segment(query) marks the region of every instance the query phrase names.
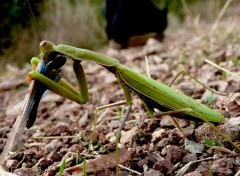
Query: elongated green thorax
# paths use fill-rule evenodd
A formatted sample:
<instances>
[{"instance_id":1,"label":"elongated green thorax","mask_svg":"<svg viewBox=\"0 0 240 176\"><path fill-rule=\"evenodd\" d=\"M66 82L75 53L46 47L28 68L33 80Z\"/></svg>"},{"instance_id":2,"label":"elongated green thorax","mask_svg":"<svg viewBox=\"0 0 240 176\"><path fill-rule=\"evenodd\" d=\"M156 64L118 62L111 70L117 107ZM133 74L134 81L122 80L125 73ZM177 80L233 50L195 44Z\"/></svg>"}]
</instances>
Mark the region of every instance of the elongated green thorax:
<instances>
[{"instance_id":1,"label":"elongated green thorax","mask_svg":"<svg viewBox=\"0 0 240 176\"><path fill-rule=\"evenodd\" d=\"M61 45L54 46L54 50L65 55L75 59L77 60L81 60L90 61L97 63L101 65L108 66L116 66L120 63L119 62L117 59L107 56L85 49L78 48L66 45L60 44Z\"/></svg>"}]
</instances>

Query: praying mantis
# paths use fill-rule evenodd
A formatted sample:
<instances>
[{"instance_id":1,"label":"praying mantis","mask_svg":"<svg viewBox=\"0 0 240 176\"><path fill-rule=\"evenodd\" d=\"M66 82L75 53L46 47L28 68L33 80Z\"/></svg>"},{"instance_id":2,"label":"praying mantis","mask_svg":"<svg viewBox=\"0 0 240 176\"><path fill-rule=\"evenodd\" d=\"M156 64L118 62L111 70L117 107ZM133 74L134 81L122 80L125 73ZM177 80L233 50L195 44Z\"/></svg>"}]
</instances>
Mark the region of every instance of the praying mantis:
<instances>
[{"instance_id":1,"label":"praying mantis","mask_svg":"<svg viewBox=\"0 0 240 176\"><path fill-rule=\"evenodd\" d=\"M37 108L43 94L47 89L57 94L73 101L79 104L84 104L88 102L89 98L88 88L86 78L82 67L81 62L86 61L90 61L102 66L115 75L119 82L123 90L127 107L125 112L122 118L122 122L118 130L116 137L116 143L117 144L124 124L131 111L132 106L131 91L134 91L142 101L145 108L150 116L155 116L159 113L155 113L154 108L164 112L168 111L176 117L190 120L195 119L199 119L205 122L212 127L215 131L240 151L240 148L215 126L210 122L220 122L224 121L224 116L218 112L213 110L191 98L168 86L138 73L131 69L121 64L117 59L107 56L88 50L61 44L60 45L56 45L49 41L42 41L40 44L40 54L38 58L36 57L32 58L31 63L33 70L28 75L31 80L30 91L27 101L25 104L20 122L16 121L15 124L22 124L21 129L25 125L28 129L33 125L36 118ZM75 88L58 74L66 61L66 58L71 58L73 61L73 68L79 87L79 91ZM17 131L21 128L19 127L13 131L10 137L10 141L8 141L0 158L0 164L7 155L9 148L11 149L14 142L19 136ZM121 103L115 103L116 106ZM116 150L119 148L116 146Z\"/></svg>"},{"instance_id":2,"label":"praying mantis","mask_svg":"<svg viewBox=\"0 0 240 176\"><path fill-rule=\"evenodd\" d=\"M154 110L155 108L163 112L168 111L176 111L175 116L179 118L192 119L199 119L207 123L220 135L232 144L236 148L240 150L239 146L234 143L224 134L220 130L214 126L211 122L220 122L224 121L224 116L218 112L215 111L191 98L162 83L140 74L129 68L121 64L117 59L107 56L88 50L61 44L60 45L56 45L49 41L42 41L40 44L40 52L39 58L32 58L32 64L37 65L43 60L46 65L57 64L58 63L57 58L53 61L49 56L53 53L57 53L68 57L73 60L73 67L79 86L79 91L62 78L56 81L49 78L36 71L29 72L29 76L33 79L37 80L47 87L50 90L58 94L79 104L84 104L89 100L89 96L87 84L84 72L81 63L83 61L90 61L101 65L116 76L123 90L127 107L117 134L117 140L119 139L121 130L132 108L131 90L135 92L142 101L149 115L154 116L155 114ZM63 65L61 59L59 62Z\"/></svg>"}]
</instances>

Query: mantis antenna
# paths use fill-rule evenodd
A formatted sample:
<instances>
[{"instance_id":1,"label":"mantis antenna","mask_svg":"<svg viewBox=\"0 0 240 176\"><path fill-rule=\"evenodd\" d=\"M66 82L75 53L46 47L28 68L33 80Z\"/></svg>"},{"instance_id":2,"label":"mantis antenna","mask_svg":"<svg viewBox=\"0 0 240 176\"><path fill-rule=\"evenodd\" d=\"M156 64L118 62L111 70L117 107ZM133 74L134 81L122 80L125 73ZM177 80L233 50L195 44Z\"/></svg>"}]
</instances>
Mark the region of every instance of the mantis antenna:
<instances>
[{"instance_id":1,"label":"mantis antenna","mask_svg":"<svg viewBox=\"0 0 240 176\"><path fill-rule=\"evenodd\" d=\"M43 39L43 35L41 31L37 21L31 7L29 0L27 0L28 6L30 10L32 16L36 25L36 29L41 39L42 42Z\"/></svg>"}]
</instances>

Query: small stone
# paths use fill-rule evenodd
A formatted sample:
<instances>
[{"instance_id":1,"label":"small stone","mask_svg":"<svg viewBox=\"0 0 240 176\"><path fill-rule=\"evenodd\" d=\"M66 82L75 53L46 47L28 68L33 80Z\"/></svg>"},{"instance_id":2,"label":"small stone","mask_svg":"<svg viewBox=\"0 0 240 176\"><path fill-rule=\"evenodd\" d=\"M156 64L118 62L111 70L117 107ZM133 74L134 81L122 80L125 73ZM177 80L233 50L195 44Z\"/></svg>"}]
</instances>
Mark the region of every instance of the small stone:
<instances>
[{"instance_id":1,"label":"small stone","mask_svg":"<svg viewBox=\"0 0 240 176\"><path fill-rule=\"evenodd\" d=\"M121 136L120 142L123 144L130 142L138 132L138 127L135 127L130 130L125 132L126 131L122 131Z\"/></svg>"},{"instance_id":2,"label":"small stone","mask_svg":"<svg viewBox=\"0 0 240 176\"><path fill-rule=\"evenodd\" d=\"M195 135L198 142L203 143L204 143L204 139L207 138L211 140L215 137L222 143L224 144L225 142L225 140L220 136L212 129L211 128L208 124L204 123L204 124L198 127L195 131ZM237 140L239 138L240 132L239 124L235 124L229 123L227 122L222 125L219 125L218 128L233 141Z\"/></svg>"},{"instance_id":3,"label":"small stone","mask_svg":"<svg viewBox=\"0 0 240 176\"><path fill-rule=\"evenodd\" d=\"M16 168L18 165L18 161L16 160L7 160L6 165L7 168Z\"/></svg>"},{"instance_id":4,"label":"small stone","mask_svg":"<svg viewBox=\"0 0 240 176\"><path fill-rule=\"evenodd\" d=\"M215 173L219 175L229 175L233 174L233 171L230 169L233 169L233 165L231 161L229 160L231 159L225 158L220 158L222 159L215 160L212 165L211 167L214 174Z\"/></svg>"},{"instance_id":5,"label":"small stone","mask_svg":"<svg viewBox=\"0 0 240 176\"><path fill-rule=\"evenodd\" d=\"M166 145L166 150L167 154L166 159L170 160L172 163L176 163L177 162L181 159L182 153L182 149L181 149L177 146L172 145L168 145L167 147Z\"/></svg>"},{"instance_id":6,"label":"small stone","mask_svg":"<svg viewBox=\"0 0 240 176\"><path fill-rule=\"evenodd\" d=\"M192 161L196 161L197 159L197 155L195 154L186 154L182 159L182 163L186 164Z\"/></svg>"},{"instance_id":7,"label":"small stone","mask_svg":"<svg viewBox=\"0 0 240 176\"><path fill-rule=\"evenodd\" d=\"M68 152L78 153L82 152L83 148L80 144L74 144L69 148Z\"/></svg>"},{"instance_id":8,"label":"small stone","mask_svg":"<svg viewBox=\"0 0 240 176\"><path fill-rule=\"evenodd\" d=\"M155 121L152 119L148 122L147 126L146 131L147 132L153 133L156 128L157 128L159 124Z\"/></svg>"},{"instance_id":9,"label":"small stone","mask_svg":"<svg viewBox=\"0 0 240 176\"><path fill-rule=\"evenodd\" d=\"M214 154L213 159L216 160L223 158L223 155L221 154Z\"/></svg>"},{"instance_id":10,"label":"small stone","mask_svg":"<svg viewBox=\"0 0 240 176\"><path fill-rule=\"evenodd\" d=\"M57 125L53 126L53 127L49 133L48 135L51 136L60 136L62 132L63 133L68 133L70 134L69 124L68 124L64 122L58 122Z\"/></svg>"},{"instance_id":11,"label":"small stone","mask_svg":"<svg viewBox=\"0 0 240 176\"><path fill-rule=\"evenodd\" d=\"M53 160L48 158L45 158L41 160L42 161L38 163L38 166L41 167L42 170L44 170L49 167L49 166L53 164L54 161Z\"/></svg>"},{"instance_id":12,"label":"small stone","mask_svg":"<svg viewBox=\"0 0 240 176\"><path fill-rule=\"evenodd\" d=\"M46 157L53 161L60 161L62 159L63 155L56 151L54 151L50 152L50 154Z\"/></svg>"},{"instance_id":13,"label":"small stone","mask_svg":"<svg viewBox=\"0 0 240 176\"><path fill-rule=\"evenodd\" d=\"M44 152L45 153L47 154L49 151L55 150L59 147L62 146L62 142L60 141L58 140L60 139L54 139L52 140L51 141L51 142L43 146Z\"/></svg>"},{"instance_id":14,"label":"small stone","mask_svg":"<svg viewBox=\"0 0 240 176\"><path fill-rule=\"evenodd\" d=\"M155 130L152 134L152 138L151 142L155 142L157 140L161 139L166 136L167 132L166 134L166 130L161 128L162 129L159 129Z\"/></svg>"},{"instance_id":15,"label":"small stone","mask_svg":"<svg viewBox=\"0 0 240 176\"><path fill-rule=\"evenodd\" d=\"M162 148L168 144L168 139L166 138L162 138L157 144L158 147L161 148Z\"/></svg>"},{"instance_id":16,"label":"small stone","mask_svg":"<svg viewBox=\"0 0 240 176\"><path fill-rule=\"evenodd\" d=\"M187 138L191 138L194 132L195 128L193 125L190 125L184 128L182 128L183 130L183 132Z\"/></svg>"},{"instance_id":17,"label":"small stone","mask_svg":"<svg viewBox=\"0 0 240 176\"><path fill-rule=\"evenodd\" d=\"M201 173L197 171L193 171L193 172L188 173L183 176L202 176L202 174Z\"/></svg>"},{"instance_id":18,"label":"small stone","mask_svg":"<svg viewBox=\"0 0 240 176\"><path fill-rule=\"evenodd\" d=\"M163 116L161 117L160 126L163 127L174 127L174 124L171 119L170 116L166 115L167 116Z\"/></svg>"},{"instance_id":19,"label":"small stone","mask_svg":"<svg viewBox=\"0 0 240 176\"><path fill-rule=\"evenodd\" d=\"M14 172L14 174L18 175L19 176L28 176L39 175L43 174L41 173L42 171L38 168L18 168L20 169L16 169Z\"/></svg>"},{"instance_id":20,"label":"small stone","mask_svg":"<svg viewBox=\"0 0 240 176\"><path fill-rule=\"evenodd\" d=\"M149 152L151 152L155 151L155 148L153 143L150 143L149 148Z\"/></svg>"},{"instance_id":21,"label":"small stone","mask_svg":"<svg viewBox=\"0 0 240 176\"><path fill-rule=\"evenodd\" d=\"M111 143L116 141L116 137L114 132L111 132L106 135L106 139L110 141L108 142L112 142Z\"/></svg>"},{"instance_id":22,"label":"small stone","mask_svg":"<svg viewBox=\"0 0 240 176\"><path fill-rule=\"evenodd\" d=\"M161 172L166 175L172 175L174 172L175 168L173 164L168 160L166 159L159 161L158 162L154 164L153 169L156 170L157 170Z\"/></svg>"},{"instance_id":23,"label":"small stone","mask_svg":"<svg viewBox=\"0 0 240 176\"><path fill-rule=\"evenodd\" d=\"M209 163L206 161L202 161L195 170L201 172L201 173L207 171L208 173Z\"/></svg>"},{"instance_id":24,"label":"small stone","mask_svg":"<svg viewBox=\"0 0 240 176\"><path fill-rule=\"evenodd\" d=\"M172 130L171 131L169 135L168 134L168 139L170 143L175 144L179 144L179 143L182 138L183 137L179 136L179 134L177 130L178 129L174 129Z\"/></svg>"},{"instance_id":25,"label":"small stone","mask_svg":"<svg viewBox=\"0 0 240 176\"><path fill-rule=\"evenodd\" d=\"M144 176L163 176L165 175L161 172L156 170L151 169L148 171L144 172Z\"/></svg>"}]
</instances>

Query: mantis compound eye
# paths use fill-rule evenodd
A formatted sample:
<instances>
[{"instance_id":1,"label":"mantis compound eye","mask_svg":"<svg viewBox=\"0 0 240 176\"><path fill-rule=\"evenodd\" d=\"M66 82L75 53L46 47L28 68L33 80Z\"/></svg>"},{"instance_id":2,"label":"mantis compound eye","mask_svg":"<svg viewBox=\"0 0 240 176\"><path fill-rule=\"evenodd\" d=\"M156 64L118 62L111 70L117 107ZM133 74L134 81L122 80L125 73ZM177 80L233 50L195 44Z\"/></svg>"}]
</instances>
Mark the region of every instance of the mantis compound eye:
<instances>
[{"instance_id":1,"label":"mantis compound eye","mask_svg":"<svg viewBox=\"0 0 240 176\"><path fill-rule=\"evenodd\" d=\"M44 55L47 53L53 52L54 50L54 48L55 44L49 41L44 40L44 41L41 42L39 46L41 53L44 53Z\"/></svg>"},{"instance_id":2,"label":"mantis compound eye","mask_svg":"<svg viewBox=\"0 0 240 176\"><path fill-rule=\"evenodd\" d=\"M48 41L44 41L46 40L42 41L40 44L40 48L42 48L47 45Z\"/></svg>"}]
</instances>

